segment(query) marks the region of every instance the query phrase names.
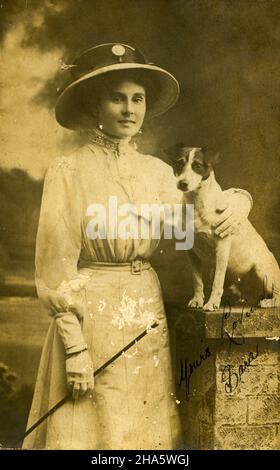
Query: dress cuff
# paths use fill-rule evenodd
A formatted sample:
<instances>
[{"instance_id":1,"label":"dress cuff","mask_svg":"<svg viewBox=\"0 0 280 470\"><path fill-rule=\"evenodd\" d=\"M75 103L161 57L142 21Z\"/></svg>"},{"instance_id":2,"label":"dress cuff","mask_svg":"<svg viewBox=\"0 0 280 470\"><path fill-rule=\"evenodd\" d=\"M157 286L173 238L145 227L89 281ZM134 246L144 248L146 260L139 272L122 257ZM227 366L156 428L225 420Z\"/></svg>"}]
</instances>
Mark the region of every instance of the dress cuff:
<instances>
[{"instance_id":1,"label":"dress cuff","mask_svg":"<svg viewBox=\"0 0 280 470\"><path fill-rule=\"evenodd\" d=\"M88 348L87 344L83 343L79 344L78 345L66 348L65 351L66 355L70 355L84 351L88 349Z\"/></svg>"},{"instance_id":2,"label":"dress cuff","mask_svg":"<svg viewBox=\"0 0 280 470\"><path fill-rule=\"evenodd\" d=\"M238 188L231 188L230 192L231 190L234 193L238 193L242 194L248 198L250 202L251 206L251 210L253 206L253 199L250 193L246 190Z\"/></svg>"},{"instance_id":3,"label":"dress cuff","mask_svg":"<svg viewBox=\"0 0 280 470\"><path fill-rule=\"evenodd\" d=\"M62 315L56 316L55 322L57 326L58 332L62 340L66 353L72 353L81 351L87 348L79 321L75 314L71 313L72 314L68 314L61 316Z\"/></svg>"}]
</instances>

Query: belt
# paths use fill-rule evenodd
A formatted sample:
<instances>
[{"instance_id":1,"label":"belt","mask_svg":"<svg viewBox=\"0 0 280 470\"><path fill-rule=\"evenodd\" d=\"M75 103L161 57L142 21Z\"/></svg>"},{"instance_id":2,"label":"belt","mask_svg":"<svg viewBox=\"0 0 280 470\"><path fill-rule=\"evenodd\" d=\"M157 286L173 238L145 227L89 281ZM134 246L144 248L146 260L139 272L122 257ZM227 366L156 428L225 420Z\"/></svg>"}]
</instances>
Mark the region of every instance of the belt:
<instances>
[{"instance_id":1,"label":"belt","mask_svg":"<svg viewBox=\"0 0 280 470\"><path fill-rule=\"evenodd\" d=\"M114 269L123 271L131 271L131 274L136 275L140 275L143 270L151 269L151 265L149 261L138 259L136 259L130 262L121 263L107 262L98 262L87 260L81 260L79 264L80 269L81 268L104 269Z\"/></svg>"}]
</instances>

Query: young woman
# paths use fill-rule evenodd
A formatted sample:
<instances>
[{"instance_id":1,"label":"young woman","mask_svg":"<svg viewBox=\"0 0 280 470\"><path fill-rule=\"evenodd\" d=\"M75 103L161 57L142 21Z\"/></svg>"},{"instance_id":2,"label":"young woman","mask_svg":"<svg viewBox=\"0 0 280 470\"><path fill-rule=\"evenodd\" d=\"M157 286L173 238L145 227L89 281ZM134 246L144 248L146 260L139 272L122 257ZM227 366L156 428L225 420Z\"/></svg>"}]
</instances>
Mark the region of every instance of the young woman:
<instances>
[{"instance_id":1,"label":"young woman","mask_svg":"<svg viewBox=\"0 0 280 470\"><path fill-rule=\"evenodd\" d=\"M59 97L56 108L56 118L61 125L74 130L88 130L88 143L68 157L59 157L52 162L46 174L36 246L36 284L39 297L53 318L43 350L28 424L28 428L71 389L73 397L25 439L23 448L66 449L175 449L183 446L171 370L168 332L159 279L148 260L159 242L151 230L152 217L143 215L141 208L143 204L179 203L182 194L177 190L171 168L159 159L149 155L141 155L130 141L140 130L145 117L159 115L171 107L176 101L179 91L177 80L166 71L147 62L138 50L123 44L103 44L85 51L73 65L74 80ZM250 210L250 199L240 214L233 206L221 213L219 229L222 234L228 233ZM93 372L146 329L149 333L107 368L93 382ZM236 193L236 201L245 199L246 195Z\"/></svg>"}]
</instances>

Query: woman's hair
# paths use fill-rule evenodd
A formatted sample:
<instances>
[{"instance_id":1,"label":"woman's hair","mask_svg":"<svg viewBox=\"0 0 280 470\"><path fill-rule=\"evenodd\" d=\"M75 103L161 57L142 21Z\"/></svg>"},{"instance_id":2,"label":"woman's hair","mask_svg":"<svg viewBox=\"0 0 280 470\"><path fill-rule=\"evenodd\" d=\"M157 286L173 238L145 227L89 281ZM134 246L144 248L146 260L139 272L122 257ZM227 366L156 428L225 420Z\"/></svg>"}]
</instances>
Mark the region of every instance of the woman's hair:
<instances>
[{"instance_id":1,"label":"woman's hair","mask_svg":"<svg viewBox=\"0 0 280 470\"><path fill-rule=\"evenodd\" d=\"M148 76L145 70L119 70L112 73L109 72L95 78L92 90L88 83L84 82L84 87L81 87L80 91L81 95L80 97L82 106L84 110L85 114L92 116L94 115L98 108L100 99L106 92L110 92L115 85L121 81L131 81L144 87L146 95L146 103L148 111L154 101L155 101L160 91L160 84L158 84Z\"/></svg>"}]
</instances>

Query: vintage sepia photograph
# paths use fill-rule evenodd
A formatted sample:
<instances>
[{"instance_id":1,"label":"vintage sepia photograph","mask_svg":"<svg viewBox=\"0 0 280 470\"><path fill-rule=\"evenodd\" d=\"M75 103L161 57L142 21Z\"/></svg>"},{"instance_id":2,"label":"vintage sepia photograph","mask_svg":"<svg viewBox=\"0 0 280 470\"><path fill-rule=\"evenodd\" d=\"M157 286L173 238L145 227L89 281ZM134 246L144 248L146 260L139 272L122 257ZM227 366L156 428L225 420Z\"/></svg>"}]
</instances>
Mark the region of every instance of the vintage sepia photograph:
<instances>
[{"instance_id":1,"label":"vintage sepia photograph","mask_svg":"<svg viewBox=\"0 0 280 470\"><path fill-rule=\"evenodd\" d=\"M177 464L188 465L185 452L195 450L280 450L280 268L280 76L279 59L280 37L280 2L269 0L0 0L1 79L0 102L0 450L23 450L162 451L162 460L149 463L169 463L164 451L180 451ZM96 464L109 463L96 453Z\"/></svg>"}]
</instances>

